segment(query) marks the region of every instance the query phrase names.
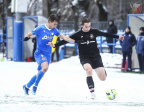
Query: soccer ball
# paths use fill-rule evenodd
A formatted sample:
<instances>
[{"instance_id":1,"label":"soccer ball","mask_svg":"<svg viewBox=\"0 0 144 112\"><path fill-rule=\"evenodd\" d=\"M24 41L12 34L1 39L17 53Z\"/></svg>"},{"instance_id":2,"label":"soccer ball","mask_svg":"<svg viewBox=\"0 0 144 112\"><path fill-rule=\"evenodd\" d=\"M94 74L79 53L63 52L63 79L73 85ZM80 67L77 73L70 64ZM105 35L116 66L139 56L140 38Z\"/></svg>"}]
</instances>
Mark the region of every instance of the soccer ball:
<instances>
[{"instance_id":1,"label":"soccer ball","mask_svg":"<svg viewBox=\"0 0 144 112\"><path fill-rule=\"evenodd\" d=\"M116 98L117 94L116 90L114 89L109 89L108 91L107 89L106 95L109 100L114 100Z\"/></svg>"}]
</instances>

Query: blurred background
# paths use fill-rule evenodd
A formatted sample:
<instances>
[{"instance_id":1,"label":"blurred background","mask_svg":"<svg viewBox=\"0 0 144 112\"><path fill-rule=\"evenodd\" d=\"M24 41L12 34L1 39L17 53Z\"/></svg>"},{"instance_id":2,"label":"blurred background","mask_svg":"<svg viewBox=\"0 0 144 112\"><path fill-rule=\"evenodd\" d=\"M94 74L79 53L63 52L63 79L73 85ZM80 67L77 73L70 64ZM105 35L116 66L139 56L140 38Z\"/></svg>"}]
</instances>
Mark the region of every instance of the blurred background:
<instances>
[{"instance_id":1,"label":"blurred background","mask_svg":"<svg viewBox=\"0 0 144 112\"><path fill-rule=\"evenodd\" d=\"M18 61L27 61L27 58L32 58L33 48L34 41L33 40L28 42L29 43L23 43L22 40L27 32L29 32L37 26L38 25L47 23L47 19L50 14L54 13L58 15L60 22L59 20L58 28L62 33L66 35L70 35L71 34L79 29L80 29L81 19L86 16L90 18L92 23L92 27L100 30L106 32L109 26L108 22L109 20L113 20L115 25L117 28L117 35L120 35L124 33L125 29L127 26L127 15L130 14L143 14L144 12L144 1L142 0L0 0L0 57L3 60L4 57L11 60ZM100 48L100 52L103 53L116 53L121 54L121 47L119 43L119 41L115 40L114 39L112 43L107 44L106 37L97 37L98 47ZM61 59L76 55L77 55L77 46L74 44L68 44L59 49L59 56L55 55L53 57L53 61L61 60ZM20 37L15 36L16 34L18 32L13 30L18 28L14 28L14 23L17 21L22 21L22 31L18 31L22 34ZM17 46L15 43L15 37L20 38L20 42ZM112 52L110 52L109 44L113 46ZM34 21L34 23L28 22L30 20ZM22 51L17 54L17 50ZM19 48L21 49L14 49L16 48L20 47ZM20 59L16 59L20 56ZM28 47L28 44L32 44L30 45ZM28 50L25 49L30 49Z\"/></svg>"}]
</instances>

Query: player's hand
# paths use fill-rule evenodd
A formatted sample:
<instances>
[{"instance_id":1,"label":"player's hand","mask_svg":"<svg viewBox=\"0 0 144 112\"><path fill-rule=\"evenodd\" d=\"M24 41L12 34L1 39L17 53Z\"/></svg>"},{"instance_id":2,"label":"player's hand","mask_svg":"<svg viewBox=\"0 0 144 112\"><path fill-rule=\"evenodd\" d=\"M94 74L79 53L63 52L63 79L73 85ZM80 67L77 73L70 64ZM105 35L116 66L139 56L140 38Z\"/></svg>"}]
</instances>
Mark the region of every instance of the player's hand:
<instances>
[{"instance_id":1,"label":"player's hand","mask_svg":"<svg viewBox=\"0 0 144 112\"><path fill-rule=\"evenodd\" d=\"M26 37L25 36L24 41L28 41L30 38L31 37Z\"/></svg>"},{"instance_id":2,"label":"player's hand","mask_svg":"<svg viewBox=\"0 0 144 112\"><path fill-rule=\"evenodd\" d=\"M50 42L47 44L45 45L49 45L54 48L55 48L55 45L51 42Z\"/></svg>"},{"instance_id":3,"label":"player's hand","mask_svg":"<svg viewBox=\"0 0 144 112\"><path fill-rule=\"evenodd\" d=\"M119 38L122 42L124 40L124 36L119 36Z\"/></svg>"}]
</instances>

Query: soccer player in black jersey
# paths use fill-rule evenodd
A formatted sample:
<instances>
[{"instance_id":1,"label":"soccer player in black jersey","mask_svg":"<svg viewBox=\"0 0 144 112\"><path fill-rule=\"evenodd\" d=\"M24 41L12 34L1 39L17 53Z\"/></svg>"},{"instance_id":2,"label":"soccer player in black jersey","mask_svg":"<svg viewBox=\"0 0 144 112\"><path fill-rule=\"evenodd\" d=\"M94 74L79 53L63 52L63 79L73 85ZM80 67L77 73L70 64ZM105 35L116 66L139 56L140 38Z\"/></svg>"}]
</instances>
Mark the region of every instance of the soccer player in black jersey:
<instances>
[{"instance_id":1,"label":"soccer player in black jersey","mask_svg":"<svg viewBox=\"0 0 144 112\"><path fill-rule=\"evenodd\" d=\"M74 39L77 44L78 42L79 55L80 63L81 63L83 67L86 72L87 78L86 76L86 81L91 94L91 98L94 99L95 99L94 86L94 82L92 76L92 70L95 69L93 70L97 73L98 77L101 81L105 81L107 75L105 70L103 64L98 47L97 46L96 37L99 36L104 36L110 38L114 38L119 39L123 41L124 37L122 36L113 35L111 34L102 32L96 29L92 29L90 20L86 17L84 18L83 18L81 26L82 28L78 31L71 35L70 38ZM58 43L54 45L51 42L51 47L55 47L60 46L64 44L69 43L63 40Z\"/></svg>"}]
</instances>

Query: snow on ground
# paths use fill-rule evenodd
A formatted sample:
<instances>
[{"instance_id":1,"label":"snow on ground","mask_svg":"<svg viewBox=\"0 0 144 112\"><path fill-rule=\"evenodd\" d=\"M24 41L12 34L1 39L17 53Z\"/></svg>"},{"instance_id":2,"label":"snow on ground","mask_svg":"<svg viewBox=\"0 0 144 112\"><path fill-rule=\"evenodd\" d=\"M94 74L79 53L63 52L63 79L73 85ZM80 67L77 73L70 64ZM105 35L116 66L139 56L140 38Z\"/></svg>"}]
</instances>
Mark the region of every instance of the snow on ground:
<instances>
[{"instance_id":1,"label":"snow on ground","mask_svg":"<svg viewBox=\"0 0 144 112\"><path fill-rule=\"evenodd\" d=\"M112 68L106 68L107 73L108 75L107 80L103 82L99 80L95 72L93 72L93 77L95 84L96 100L91 100L88 88L86 82L86 76L85 72L79 62L78 55L70 58L60 61L56 63L51 63L48 71L40 82L36 97L32 95L25 96L23 92L22 86L29 81L32 76L37 73L36 69L38 64L35 62L16 62L8 61L0 62L0 112L137 112L144 112L144 75L136 73L120 73L120 69ZM101 54L105 66L113 67L117 67L117 64L121 64L121 55L115 54L114 55L110 54ZM108 100L105 94L108 89L115 89L118 94L116 100Z\"/></svg>"}]
</instances>

